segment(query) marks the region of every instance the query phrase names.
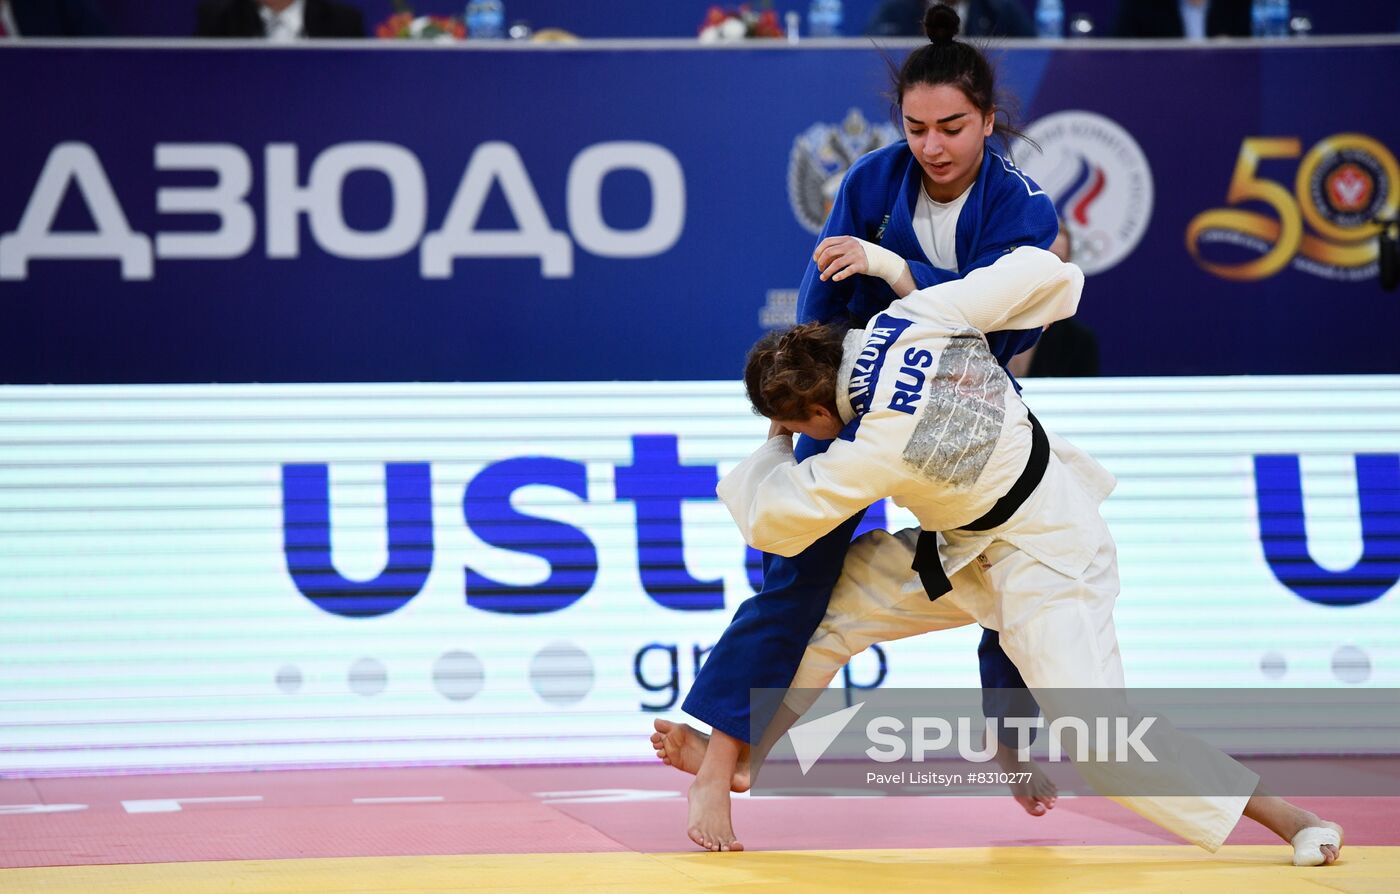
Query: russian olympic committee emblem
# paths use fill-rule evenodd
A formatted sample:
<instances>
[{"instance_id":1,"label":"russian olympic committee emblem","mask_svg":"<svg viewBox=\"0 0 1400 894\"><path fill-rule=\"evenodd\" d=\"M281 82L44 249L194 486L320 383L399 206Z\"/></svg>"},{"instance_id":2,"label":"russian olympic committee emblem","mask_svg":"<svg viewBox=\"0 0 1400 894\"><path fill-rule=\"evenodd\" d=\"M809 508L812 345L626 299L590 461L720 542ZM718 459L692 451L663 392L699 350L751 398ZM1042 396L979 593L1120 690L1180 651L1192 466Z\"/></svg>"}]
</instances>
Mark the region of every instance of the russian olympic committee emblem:
<instances>
[{"instance_id":1,"label":"russian olympic committee emblem","mask_svg":"<svg viewBox=\"0 0 1400 894\"><path fill-rule=\"evenodd\" d=\"M871 125L858 109L851 109L840 125L821 123L812 125L795 139L790 155L788 171L788 191L791 207L798 221L813 234L819 234L825 222L845 173L855 161L865 154L903 139L898 129L890 123Z\"/></svg>"},{"instance_id":2,"label":"russian olympic committee emblem","mask_svg":"<svg viewBox=\"0 0 1400 894\"><path fill-rule=\"evenodd\" d=\"M1041 147L1040 151L1023 141L1013 148L1017 165L1052 197L1061 220L1069 227L1074 243L1074 261L1088 275L1104 272L1127 258L1140 242L1150 223L1154 198L1154 181L1147 158L1131 134L1113 120L1091 112L1076 110L1056 113L1040 118L1027 128L1026 135Z\"/></svg>"}]
</instances>

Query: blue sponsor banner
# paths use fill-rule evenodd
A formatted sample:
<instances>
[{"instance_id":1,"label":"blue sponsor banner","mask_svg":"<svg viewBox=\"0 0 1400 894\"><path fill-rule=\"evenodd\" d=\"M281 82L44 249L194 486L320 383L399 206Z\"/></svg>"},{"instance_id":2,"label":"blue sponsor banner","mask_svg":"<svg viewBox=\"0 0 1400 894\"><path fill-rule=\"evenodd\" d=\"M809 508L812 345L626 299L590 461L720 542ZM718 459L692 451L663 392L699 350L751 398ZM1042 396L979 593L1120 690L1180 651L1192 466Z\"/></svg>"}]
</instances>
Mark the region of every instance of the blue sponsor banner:
<instances>
[{"instance_id":1,"label":"blue sponsor banner","mask_svg":"<svg viewBox=\"0 0 1400 894\"><path fill-rule=\"evenodd\" d=\"M0 189L0 381L11 383L667 380L736 378L746 348L768 326L785 322L831 186L854 155L899 135L890 124L885 60L867 43L838 48L522 48L0 47L0 79L28 86L0 97L0 115L11 122ZM1400 122L1377 112L1382 86L1400 76L1400 44L1123 51L1021 48L998 51L1002 78L1042 151L1019 148L1015 158L1052 194L1075 235L1089 279L1079 318L1097 332L1105 374L1388 373L1400 367L1400 299L1377 284L1373 216L1394 214L1400 199Z\"/></svg>"}]
</instances>

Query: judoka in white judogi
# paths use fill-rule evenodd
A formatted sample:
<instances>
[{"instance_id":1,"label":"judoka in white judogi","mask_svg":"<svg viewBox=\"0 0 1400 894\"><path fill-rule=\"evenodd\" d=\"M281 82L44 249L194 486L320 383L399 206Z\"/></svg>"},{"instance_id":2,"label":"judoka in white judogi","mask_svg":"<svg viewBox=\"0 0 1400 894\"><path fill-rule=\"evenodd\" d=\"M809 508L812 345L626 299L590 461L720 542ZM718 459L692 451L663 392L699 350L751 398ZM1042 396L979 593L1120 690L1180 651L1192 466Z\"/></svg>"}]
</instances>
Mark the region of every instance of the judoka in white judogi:
<instances>
[{"instance_id":1,"label":"judoka in white judogi","mask_svg":"<svg viewBox=\"0 0 1400 894\"><path fill-rule=\"evenodd\" d=\"M853 545L826 614L792 685L787 706L803 713L803 690L822 689L851 657L874 643L974 623L1000 631L1003 646L1050 718L1065 710L1054 690L1124 688L1124 679L1112 614L1119 588L1114 541L1098 509L1115 484L1111 474L1088 455L1052 434L1041 480L1009 517L987 530L960 530L1001 507L998 501L1022 480L1032 455L1033 423L1015 388L989 352L982 332L1044 326L1075 313L1083 283L1082 272L1041 249L1024 247L961 280L913 292L846 338L835 396L843 434L826 452L796 464L788 437L773 437L721 480L717 491L750 545L764 551L794 556L856 511L886 496L915 513L925 538L938 534L938 560L952 588L936 600L912 567L920 531L870 532ZM1250 801L1248 794L1115 797L1126 807L1212 852L1221 845ZM1170 745L1189 757L1191 777L1173 788L1171 773L1185 773L1186 763L1158 765L1150 790L1253 792L1259 777L1223 753L1176 733ZM1308 852L1333 841L1331 829L1310 825L1295 834L1296 863L1306 836ZM1095 768L1081 764L1081 773L1093 785ZM1210 774L1216 785L1202 784L1200 772Z\"/></svg>"}]
</instances>

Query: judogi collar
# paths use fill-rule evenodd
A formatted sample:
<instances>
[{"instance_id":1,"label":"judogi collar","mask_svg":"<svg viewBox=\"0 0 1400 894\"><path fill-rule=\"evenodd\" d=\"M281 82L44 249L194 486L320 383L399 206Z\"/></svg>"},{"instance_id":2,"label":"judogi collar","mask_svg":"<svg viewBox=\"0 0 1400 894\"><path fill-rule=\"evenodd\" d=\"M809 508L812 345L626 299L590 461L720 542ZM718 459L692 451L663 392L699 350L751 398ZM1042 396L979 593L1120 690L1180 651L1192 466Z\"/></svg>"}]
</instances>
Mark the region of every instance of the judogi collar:
<instances>
[{"instance_id":1,"label":"judogi collar","mask_svg":"<svg viewBox=\"0 0 1400 894\"><path fill-rule=\"evenodd\" d=\"M853 421L857 415L850 398L850 385L855 363L867 336L866 330L854 328L845 333L843 344L843 352L836 385L836 404L842 424L846 425Z\"/></svg>"}]
</instances>

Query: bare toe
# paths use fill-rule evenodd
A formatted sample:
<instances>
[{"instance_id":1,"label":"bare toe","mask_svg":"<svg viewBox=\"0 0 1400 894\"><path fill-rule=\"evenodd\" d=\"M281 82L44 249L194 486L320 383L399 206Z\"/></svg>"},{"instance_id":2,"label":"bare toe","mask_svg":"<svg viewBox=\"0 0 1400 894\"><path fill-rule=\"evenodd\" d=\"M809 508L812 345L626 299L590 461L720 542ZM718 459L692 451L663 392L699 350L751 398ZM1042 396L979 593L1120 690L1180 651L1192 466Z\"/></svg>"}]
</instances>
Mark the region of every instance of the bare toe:
<instances>
[{"instance_id":1,"label":"bare toe","mask_svg":"<svg viewBox=\"0 0 1400 894\"><path fill-rule=\"evenodd\" d=\"M688 792L688 834L691 840L711 851L732 850L735 842L730 813L729 792L723 787L697 781Z\"/></svg>"}]
</instances>

